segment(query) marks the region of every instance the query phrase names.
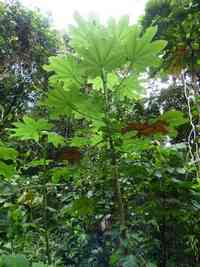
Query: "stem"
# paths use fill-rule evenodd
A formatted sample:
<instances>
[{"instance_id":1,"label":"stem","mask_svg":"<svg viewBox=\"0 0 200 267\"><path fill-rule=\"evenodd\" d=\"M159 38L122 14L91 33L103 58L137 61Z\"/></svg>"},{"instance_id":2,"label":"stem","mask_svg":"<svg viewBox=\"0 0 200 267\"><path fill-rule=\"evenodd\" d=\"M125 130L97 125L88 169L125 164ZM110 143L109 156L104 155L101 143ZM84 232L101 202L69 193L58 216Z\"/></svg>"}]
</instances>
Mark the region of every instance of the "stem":
<instances>
[{"instance_id":1,"label":"stem","mask_svg":"<svg viewBox=\"0 0 200 267\"><path fill-rule=\"evenodd\" d=\"M46 248L47 264L50 265L51 265L52 261L51 258L51 254L49 241L49 237L48 224L47 225L48 220L47 207L48 207L47 198L47 194L46 179L45 181L47 171L46 158L46 146L44 141L43 157L44 161L43 171L44 175L43 184L43 212L44 230L45 230L44 235Z\"/></svg>"},{"instance_id":2,"label":"stem","mask_svg":"<svg viewBox=\"0 0 200 267\"><path fill-rule=\"evenodd\" d=\"M49 239L49 235L47 221L48 218L47 213L47 191L46 186L44 186L43 195L43 200L44 214L44 218L43 216L45 223L45 231L44 235L46 247L46 251L47 261L48 265L51 265L51 255L50 250Z\"/></svg>"},{"instance_id":3,"label":"stem","mask_svg":"<svg viewBox=\"0 0 200 267\"><path fill-rule=\"evenodd\" d=\"M162 217L162 219L160 227L160 237L161 247L160 264L159 266L162 267L166 267L167 265L167 247L166 243L167 245L166 236L166 218L165 213ZM166 196L164 191L163 193L162 200L162 206L165 211L166 208L166 204L165 206L166 202L165 204L166 200Z\"/></svg>"},{"instance_id":4,"label":"stem","mask_svg":"<svg viewBox=\"0 0 200 267\"><path fill-rule=\"evenodd\" d=\"M117 165L116 154L112 138L110 138L109 141L110 146L111 150L111 162L112 166L113 180L114 189L117 203L117 207L119 212L119 221L121 226L125 227L125 213L123 201L122 196L120 183L119 179L119 177L120 179Z\"/></svg>"},{"instance_id":5,"label":"stem","mask_svg":"<svg viewBox=\"0 0 200 267\"><path fill-rule=\"evenodd\" d=\"M110 111L109 98L107 86L107 79L105 71L103 69L102 74L102 76L101 76L103 83L104 103L105 105L104 109L106 124L108 135L108 141L111 153L111 161L113 180L114 191L115 197L115 201L116 201L115 205L118 209L117 214L118 212L119 219L118 217L119 222L122 227L125 227L126 222L125 221L125 212L122 195L121 190L120 182L119 179L120 179L118 170L117 161L117 157L112 136L112 131L110 128L111 122L109 116Z\"/></svg>"}]
</instances>

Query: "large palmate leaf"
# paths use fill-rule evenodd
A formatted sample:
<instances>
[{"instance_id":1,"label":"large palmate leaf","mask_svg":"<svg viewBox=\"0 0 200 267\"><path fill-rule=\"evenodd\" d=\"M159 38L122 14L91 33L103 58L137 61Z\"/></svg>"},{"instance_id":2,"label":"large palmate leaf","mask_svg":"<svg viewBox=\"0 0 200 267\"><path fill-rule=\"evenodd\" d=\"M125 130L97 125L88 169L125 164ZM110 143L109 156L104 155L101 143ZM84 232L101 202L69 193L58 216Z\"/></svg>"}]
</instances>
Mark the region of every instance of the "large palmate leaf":
<instances>
[{"instance_id":1,"label":"large palmate leaf","mask_svg":"<svg viewBox=\"0 0 200 267\"><path fill-rule=\"evenodd\" d=\"M83 76L83 72L80 67L76 58L70 55L66 56L64 56L50 57L49 61L49 65L45 65L44 68L45 70L54 72L54 76L51 76L50 81L53 82L61 81L64 83L64 87L66 90L73 85L74 86L80 86L82 85L84 81Z\"/></svg>"},{"instance_id":2,"label":"large palmate leaf","mask_svg":"<svg viewBox=\"0 0 200 267\"><path fill-rule=\"evenodd\" d=\"M162 40L156 41L152 41L152 40L155 35L157 31L157 27L152 27L148 28L143 36L141 36L140 30L137 26L133 26L127 35L127 38L124 43L126 57L131 64L134 70L138 72L144 71L149 67L158 65L160 61L159 54L163 49L166 46L167 42Z\"/></svg>"},{"instance_id":3,"label":"large palmate leaf","mask_svg":"<svg viewBox=\"0 0 200 267\"><path fill-rule=\"evenodd\" d=\"M154 66L158 64L160 60L158 55L166 45L166 41L152 41L157 31L157 27L150 27L141 37L141 29L137 26L129 26L128 19L127 17L123 17L118 23L113 19L110 20L106 26L102 25L97 18L93 17L87 20L76 14L75 19L78 27L71 26L71 44L79 55L82 60L82 64L84 68L90 76L100 76L103 70L110 72L115 69L123 66L124 64L129 62L134 69L138 71L145 71L147 67Z\"/></svg>"},{"instance_id":4,"label":"large palmate leaf","mask_svg":"<svg viewBox=\"0 0 200 267\"><path fill-rule=\"evenodd\" d=\"M130 76L123 80L123 82L121 82L119 88L118 86L118 90L117 94L120 96L118 97L122 99L125 97L130 98L128 99L136 100L141 97L142 97L142 92L143 94L144 89L139 80L137 76L135 75L130 75Z\"/></svg>"},{"instance_id":5,"label":"large palmate leaf","mask_svg":"<svg viewBox=\"0 0 200 267\"><path fill-rule=\"evenodd\" d=\"M102 97L97 94L94 93L89 96L83 94L79 95L79 98L76 98L76 102L75 100L74 102L77 108L77 111L82 114L86 117L92 120L96 120L101 121L104 116L103 107Z\"/></svg>"},{"instance_id":6,"label":"large palmate leaf","mask_svg":"<svg viewBox=\"0 0 200 267\"><path fill-rule=\"evenodd\" d=\"M62 88L58 88L53 90L48 94L48 98L45 102L46 104L53 114L53 116L61 116L70 115L73 113L79 116L80 117L85 117L89 119L96 120L100 120L103 116L103 105L100 97L94 94L89 96L85 95L82 93L76 88L69 90L71 91L66 91Z\"/></svg>"},{"instance_id":7,"label":"large palmate leaf","mask_svg":"<svg viewBox=\"0 0 200 267\"><path fill-rule=\"evenodd\" d=\"M60 116L70 116L72 111L72 108L70 104L68 104L70 97L70 93L67 91L63 90L63 88L61 87L59 87L55 89L50 91L47 98L44 102L45 105L47 105L50 112L51 116L56 118Z\"/></svg>"},{"instance_id":8,"label":"large palmate leaf","mask_svg":"<svg viewBox=\"0 0 200 267\"><path fill-rule=\"evenodd\" d=\"M109 34L114 35L117 39L121 41L125 39L127 34L129 31L129 17L127 16L123 16L119 19L118 23L114 18L110 18L108 21L107 28Z\"/></svg>"},{"instance_id":9,"label":"large palmate leaf","mask_svg":"<svg viewBox=\"0 0 200 267\"><path fill-rule=\"evenodd\" d=\"M49 130L51 129L52 125L47 122L48 121L44 119L40 119L36 120L30 117L26 116L23 118L23 122L18 122L14 123L15 128L11 129L14 133L10 136L18 138L22 140L27 140L32 139L36 141L38 141L42 131Z\"/></svg>"},{"instance_id":10,"label":"large palmate leaf","mask_svg":"<svg viewBox=\"0 0 200 267\"><path fill-rule=\"evenodd\" d=\"M125 61L124 54L120 52L122 52L120 39L127 30L128 26L128 22L127 19L122 19L118 24L113 20L109 23L107 27L102 25L97 18L92 17L87 20L85 20L80 16L77 13L74 17L78 27L71 26L71 30L70 33L72 38L71 40L71 44L79 55L82 60L82 65L87 71L88 75L93 76L97 76L101 75L103 69L109 71L121 66Z\"/></svg>"}]
</instances>

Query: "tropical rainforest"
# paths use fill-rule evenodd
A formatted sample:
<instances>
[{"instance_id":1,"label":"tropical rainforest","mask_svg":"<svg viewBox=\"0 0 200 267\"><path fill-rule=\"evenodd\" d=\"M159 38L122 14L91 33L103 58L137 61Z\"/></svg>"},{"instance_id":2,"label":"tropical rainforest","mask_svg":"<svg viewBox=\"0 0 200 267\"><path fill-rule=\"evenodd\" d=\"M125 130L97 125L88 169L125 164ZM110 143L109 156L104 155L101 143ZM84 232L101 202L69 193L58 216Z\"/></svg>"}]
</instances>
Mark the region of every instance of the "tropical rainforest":
<instances>
[{"instance_id":1,"label":"tropical rainforest","mask_svg":"<svg viewBox=\"0 0 200 267\"><path fill-rule=\"evenodd\" d=\"M148 0L146 6L144 15L139 18L137 24L131 24L126 15L117 20L111 17L105 24L96 16L83 17L75 13L74 22L64 33L54 29L50 18L38 10L33 10L23 6L19 1L0 1L0 8L0 267L200 267L200 84L200 0Z\"/></svg>"}]
</instances>

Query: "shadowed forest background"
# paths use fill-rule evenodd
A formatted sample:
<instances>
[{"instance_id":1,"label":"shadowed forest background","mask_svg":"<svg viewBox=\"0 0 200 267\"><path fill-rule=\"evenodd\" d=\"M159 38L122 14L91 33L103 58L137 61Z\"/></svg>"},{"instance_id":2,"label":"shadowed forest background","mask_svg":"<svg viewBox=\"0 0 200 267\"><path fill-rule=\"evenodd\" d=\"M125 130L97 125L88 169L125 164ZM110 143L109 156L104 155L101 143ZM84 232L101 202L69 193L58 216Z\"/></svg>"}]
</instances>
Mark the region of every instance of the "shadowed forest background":
<instances>
[{"instance_id":1,"label":"shadowed forest background","mask_svg":"<svg viewBox=\"0 0 200 267\"><path fill-rule=\"evenodd\" d=\"M139 18L137 25L131 25L125 15L118 20L110 18L106 24L102 24L97 17L82 18L77 12L74 16L74 24L63 33L53 29L50 18L37 10L32 10L25 7L18 1L0 1L0 267L156 267L200 267L200 125L200 0L148 0L144 15Z\"/></svg>"}]
</instances>

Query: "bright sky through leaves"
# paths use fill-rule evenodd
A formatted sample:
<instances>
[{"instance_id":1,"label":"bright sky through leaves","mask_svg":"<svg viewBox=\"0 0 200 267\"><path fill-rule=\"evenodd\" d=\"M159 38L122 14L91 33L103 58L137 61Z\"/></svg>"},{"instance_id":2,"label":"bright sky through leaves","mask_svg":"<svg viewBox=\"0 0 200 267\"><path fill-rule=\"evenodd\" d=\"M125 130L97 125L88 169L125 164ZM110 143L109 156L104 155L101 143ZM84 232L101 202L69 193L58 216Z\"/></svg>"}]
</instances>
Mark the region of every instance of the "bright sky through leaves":
<instances>
[{"instance_id":1,"label":"bright sky through leaves","mask_svg":"<svg viewBox=\"0 0 200 267\"><path fill-rule=\"evenodd\" d=\"M102 20L102 21L106 21L110 16L117 18L123 15L129 15L131 23L135 23L139 16L143 14L145 5L148 0L125 0L121 1L113 0L68 0L70 1L64 0L21 0L25 5L29 7L38 7L43 11L47 12L51 14L53 18L55 27L59 29L66 29L67 25L73 23L73 15L75 11L78 11L82 16L86 16L91 13L94 14L98 14Z\"/></svg>"}]
</instances>

